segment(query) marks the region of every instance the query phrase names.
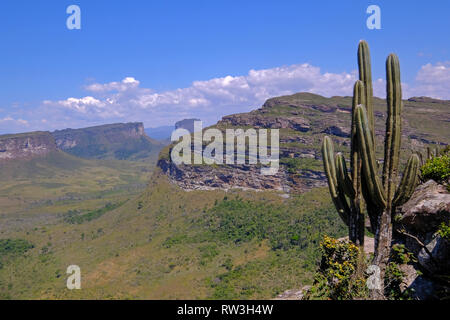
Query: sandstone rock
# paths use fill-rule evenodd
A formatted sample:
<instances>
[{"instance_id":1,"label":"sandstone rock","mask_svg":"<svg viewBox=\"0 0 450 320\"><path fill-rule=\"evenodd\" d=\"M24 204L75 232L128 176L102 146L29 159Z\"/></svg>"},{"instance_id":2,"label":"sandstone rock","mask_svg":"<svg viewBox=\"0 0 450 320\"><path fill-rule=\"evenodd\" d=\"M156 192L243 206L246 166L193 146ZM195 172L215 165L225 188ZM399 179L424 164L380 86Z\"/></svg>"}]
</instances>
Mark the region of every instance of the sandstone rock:
<instances>
[{"instance_id":1,"label":"sandstone rock","mask_svg":"<svg viewBox=\"0 0 450 320\"><path fill-rule=\"evenodd\" d=\"M430 279L423 276L417 276L408 288L410 291L411 297L416 300L438 300L442 299L441 292L445 292L446 288L438 283Z\"/></svg>"},{"instance_id":2,"label":"sandstone rock","mask_svg":"<svg viewBox=\"0 0 450 320\"><path fill-rule=\"evenodd\" d=\"M98 139L110 143L114 143L114 142L129 138L139 138L145 136L145 132L143 123L138 122L136 123L121 123L97 126L78 129L71 129L57 130L51 133L55 139L58 148L65 151L69 150L77 146L89 144L93 140Z\"/></svg>"},{"instance_id":3,"label":"sandstone rock","mask_svg":"<svg viewBox=\"0 0 450 320\"><path fill-rule=\"evenodd\" d=\"M414 282L418 276L417 270L415 269L413 265L409 264L403 264L399 265L399 267L400 271L404 274L402 281L400 285L400 289L402 292L409 288Z\"/></svg>"},{"instance_id":4,"label":"sandstone rock","mask_svg":"<svg viewBox=\"0 0 450 320\"><path fill-rule=\"evenodd\" d=\"M439 235L435 235L432 241L426 244L426 249L422 248L417 256L419 264L431 274L450 272L450 242Z\"/></svg>"},{"instance_id":5,"label":"sandstone rock","mask_svg":"<svg viewBox=\"0 0 450 320\"><path fill-rule=\"evenodd\" d=\"M375 253L374 252L374 238L369 237L365 236L364 239L364 250L365 254ZM347 236L345 237L340 238L337 240L342 241L349 242L349 237Z\"/></svg>"},{"instance_id":6,"label":"sandstone rock","mask_svg":"<svg viewBox=\"0 0 450 320\"><path fill-rule=\"evenodd\" d=\"M333 135L340 137L350 137L350 128L343 127L339 126L331 126L329 127L322 131L322 133Z\"/></svg>"},{"instance_id":7,"label":"sandstone rock","mask_svg":"<svg viewBox=\"0 0 450 320\"><path fill-rule=\"evenodd\" d=\"M399 222L395 224L400 233L404 235L403 241L408 251L412 252L418 261L411 265L401 265L400 268L404 275L404 282L401 286L402 290L408 288L414 299L442 299L442 292L448 292L449 286L439 279L442 275L448 276L450 271L450 242L442 237L436 232L439 226L443 222L448 223L450 214L450 195L444 186L438 184L431 180L417 187L409 201L402 206L399 211L402 216ZM419 269L421 273L417 272ZM406 233L402 230L405 229Z\"/></svg>"},{"instance_id":8,"label":"sandstone rock","mask_svg":"<svg viewBox=\"0 0 450 320\"><path fill-rule=\"evenodd\" d=\"M434 180L430 180L417 188L409 201L404 204L400 210L402 215L400 223L409 229L412 230L424 233L436 230L439 225L443 222L448 222L450 218L450 195L444 186L437 184Z\"/></svg>"},{"instance_id":9,"label":"sandstone rock","mask_svg":"<svg viewBox=\"0 0 450 320\"><path fill-rule=\"evenodd\" d=\"M400 285L400 289L402 293L408 290L410 297L415 300L436 300L440 298L438 292L443 289L443 287L431 279L424 276L417 272L417 270L414 265L408 264L403 264L399 265L399 269L403 274L402 282Z\"/></svg>"},{"instance_id":10,"label":"sandstone rock","mask_svg":"<svg viewBox=\"0 0 450 320\"><path fill-rule=\"evenodd\" d=\"M304 294L312 287L310 286L305 286L301 288L303 289L297 290L299 289L294 289L288 290L277 296L274 300L302 300L304 296Z\"/></svg>"},{"instance_id":11,"label":"sandstone rock","mask_svg":"<svg viewBox=\"0 0 450 320\"><path fill-rule=\"evenodd\" d=\"M31 132L33 133L28 133L0 136L0 161L3 160L28 159L37 156L42 156L48 154L48 153L57 149L55 141L49 132Z\"/></svg>"},{"instance_id":12,"label":"sandstone rock","mask_svg":"<svg viewBox=\"0 0 450 320\"><path fill-rule=\"evenodd\" d=\"M159 159L158 165L164 173L170 177L171 181L185 190L207 190L222 189L227 190L232 189L257 190L272 190L289 192L291 188L285 173L281 167L276 175L265 175L261 174L260 167L253 165L219 165L215 166L201 165L177 165L165 159Z\"/></svg>"},{"instance_id":13,"label":"sandstone rock","mask_svg":"<svg viewBox=\"0 0 450 320\"><path fill-rule=\"evenodd\" d=\"M248 113L250 114L239 114L222 117L224 118L218 123L224 125L228 124L234 126L240 126L247 127L249 126L256 129L260 128L275 129L287 129L287 128L302 132L306 132L310 130L310 124L309 120L303 118L298 116L284 117L269 117L258 114Z\"/></svg>"}]
</instances>

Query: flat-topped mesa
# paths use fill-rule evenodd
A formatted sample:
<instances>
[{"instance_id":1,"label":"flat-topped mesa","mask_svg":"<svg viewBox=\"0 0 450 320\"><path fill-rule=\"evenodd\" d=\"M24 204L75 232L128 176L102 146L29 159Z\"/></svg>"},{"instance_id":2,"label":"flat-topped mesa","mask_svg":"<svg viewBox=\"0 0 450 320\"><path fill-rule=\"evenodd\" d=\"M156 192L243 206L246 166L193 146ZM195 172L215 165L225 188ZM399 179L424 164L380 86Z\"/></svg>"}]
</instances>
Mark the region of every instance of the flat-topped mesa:
<instances>
[{"instance_id":1,"label":"flat-topped mesa","mask_svg":"<svg viewBox=\"0 0 450 320\"><path fill-rule=\"evenodd\" d=\"M184 119L175 123L175 129L185 129L192 133L194 132L194 123L197 121L201 121L201 120L196 118L193 118L189 119Z\"/></svg>"},{"instance_id":2,"label":"flat-topped mesa","mask_svg":"<svg viewBox=\"0 0 450 320\"><path fill-rule=\"evenodd\" d=\"M57 149L54 137L48 132L32 132L30 133L0 135L0 161L5 161L21 159L30 159L39 156L43 156Z\"/></svg>"},{"instance_id":3,"label":"flat-topped mesa","mask_svg":"<svg viewBox=\"0 0 450 320\"><path fill-rule=\"evenodd\" d=\"M171 181L186 190L205 189L230 189L237 188L261 190L277 190L294 193L301 192L317 187L326 186L327 182L323 169L322 156L319 146L324 136L329 135L336 146L336 150L341 151L349 158L349 151L351 127L352 96L341 96L326 97L310 93L295 93L297 94L275 97L267 100L262 107L249 112L224 116L217 124L211 127L218 129L223 133L228 129L236 130L261 129L279 129L279 146L280 166L277 176L263 176L258 165L206 165L176 165L169 159L173 145L167 147L160 155L158 165ZM403 100L408 117L404 119L402 139L404 147L416 151L426 150L426 146L447 145L450 141L450 130L445 130L450 122L449 101L427 98ZM380 146L384 140L384 128L386 121L386 100L374 97L373 102L375 129L375 138ZM377 151L377 160L383 159L382 149ZM402 163L406 162L405 155L410 153L401 152ZM204 142L203 147L210 143Z\"/></svg>"},{"instance_id":4,"label":"flat-topped mesa","mask_svg":"<svg viewBox=\"0 0 450 320\"><path fill-rule=\"evenodd\" d=\"M140 121L135 123L120 123L103 125L78 129L71 129L57 130L51 134L55 137L58 148L66 151L86 142L84 140L88 137L95 137L103 139L107 142L112 143L131 138L139 138L145 135L144 126Z\"/></svg>"}]
</instances>

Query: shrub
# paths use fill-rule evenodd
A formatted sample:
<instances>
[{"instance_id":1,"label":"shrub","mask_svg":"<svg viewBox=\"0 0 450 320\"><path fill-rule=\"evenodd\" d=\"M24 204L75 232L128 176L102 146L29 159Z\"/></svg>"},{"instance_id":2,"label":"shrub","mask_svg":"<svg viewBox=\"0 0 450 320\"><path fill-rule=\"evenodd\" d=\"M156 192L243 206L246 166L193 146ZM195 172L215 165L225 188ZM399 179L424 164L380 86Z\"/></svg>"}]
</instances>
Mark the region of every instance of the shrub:
<instances>
[{"instance_id":1,"label":"shrub","mask_svg":"<svg viewBox=\"0 0 450 320\"><path fill-rule=\"evenodd\" d=\"M0 268L1 270L6 259L10 257L16 257L24 255L30 249L34 248L34 245L26 240L22 239L0 239Z\"/></svg>"},{"instance_id":2,"label":"shrub","mask_svg":"<svg viewBox=\"0 0 450 320\"><path fill-rule=\"evenodd\" d=\"M30 249L34 248L34 245L27 241L28 240L20 239L0 239L0 257L12 255L16 256L21 255L22 255Z\"/></svg>"},{"instance_id":3,"label":"shrub","mask_svg":"<svg viewBox=\"0 0 450 320\"><path fill-rule=\"evenodd\" d=\"M410 290L402 290L401 286L403 282L406 275L401 269L400 265L406 264L417 261L413 254L407 250L403 244L395 244L392 248L390 257L390 261L386 269L385 278L385 292L387 299L398 300L410 299Z\"/></svg>"},{"instance_id":4,"label":"shrub","mask_svg":"<svg viewBox=\"0 0 450 320\"><path fill-rule=\"evenodd\" d=\"M437 232L441 237L447 240L450 240L450 225L445 223L446 222L442 222Z\"/></svg>"},{"instance_id":5,"label":"shrub","mask_svg":"<svg viewBox=\"0 0 450 320\"><path fill-rule=\"evenodd\" d=\"M356 271L361 257L359 248L352 243L340 241L325 235L320 245L322 255L322 259L318 270L314 279L314 284L305 297L308 299L322 299L345 300L367 297L368 293L366 285L366 280L363 273L359 275Z\"/></svg>"},{"instance_id":6,"label":"shrub","mask_svg":"<svg viewBox=\"0 0 450 320\"><path fill-rule=\"evenodd\" d=\"M443 155L438 157L433 157L432 159L428 159L425 164L421 167L422 179L425 181L432 179L437 182L446 182L450 177L450 155Z\"/></svg>"},{"instance_id":7,"label":"shrub","mask_svg":"<svg viewBox=\"0 0 450 320\"><path fill-rule=\"evenodd\" d=\"M84 214L80 214L80 212L76 211L69 211L65 216L64 221L70 224L82 224L82 223L91 221L99 218L106 213L110 211L114 210L122 205L124 202L114 204L108 203L102 208L95 210L89 212Z\"/></svg>"}]
</instances>

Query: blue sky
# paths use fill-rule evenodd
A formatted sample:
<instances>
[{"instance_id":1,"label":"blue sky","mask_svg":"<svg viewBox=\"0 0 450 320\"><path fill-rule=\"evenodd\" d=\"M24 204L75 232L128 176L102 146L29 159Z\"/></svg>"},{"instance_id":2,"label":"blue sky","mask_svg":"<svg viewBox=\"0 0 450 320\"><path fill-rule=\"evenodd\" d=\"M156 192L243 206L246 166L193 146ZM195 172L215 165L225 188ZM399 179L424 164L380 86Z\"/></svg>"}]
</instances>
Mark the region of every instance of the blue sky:
<instances>
[{"instance_id":1,"label":"blue sky","mask_svg":"<svg viewBox=\"0 0 450 320\"><path fill-rule=\"evenodd\" d=\"M0 36L2 40L0 55L0 133L58 129L124 121L143 121L148 128L171 124L185 117L199 117L211 124L226 114L249 111L261 105L269 96L309 91L328 96L350 94L356 68L356 50L359 39L368 40L371 50L374 79L381 79L375 84L376 94L383 97L384 59L393 51L400 57L405 96L424 95L450 99L450 42L448 36L450 29L450 1L366 1L362 0L322 1L256 1L212 0L170 1L118 0L56 1L3 0L0 15ZM73 3L81 8L82 30L67 30L66 25L66 8ZM366 26L366 8L373 3L381 8L381 30L369 30Z\"/></svg>"}]
</instances>

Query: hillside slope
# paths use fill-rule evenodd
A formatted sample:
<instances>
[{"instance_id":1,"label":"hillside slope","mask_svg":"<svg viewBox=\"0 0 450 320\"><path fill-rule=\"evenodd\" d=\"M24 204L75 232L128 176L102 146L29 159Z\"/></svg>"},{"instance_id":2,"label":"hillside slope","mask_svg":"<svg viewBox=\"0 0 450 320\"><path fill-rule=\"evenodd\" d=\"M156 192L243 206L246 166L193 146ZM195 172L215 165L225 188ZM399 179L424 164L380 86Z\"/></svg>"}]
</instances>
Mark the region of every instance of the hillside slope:
<instances>
[{"instance_id":1,"label":"hillside slope","mask_svg":"<svg viewBox=\"0 0 450 320\"><path fill-rule=\"evenodd\" d=\"M49 132L31 132L28 133L0 135L0 162L3 163L11 160L22 159L30 159L37 156L45 155L57 149L57 147L54 139Z\"/></svg>"},{"instance_id":2,"label":"hillside slope","mask_svg":"<svg viewBox=\"0 0 450 320\"><path fill-rule=\"evenodd\" d=\"M76 156L84 158L97 159L139 160L144 160L149 158L152 160L156 159L157 155L164 145L163 143L152 139L146 135L143 124L141 123L118 123L85 128L58 130L52 133L56 141L58 148Z\"/></svg>"},{"instance_id":3,"label":"hillside slope","mask_svg":"<svg viewBox=\"0 0 450 320\"><path fill-rule=\"evenodd\" d=\"M226 116L214 126L223 132L227 129L267 128L280 130L280 159L281 167L279 173L269 179L261 174L258 165L224 165L206 166L176 165L172 163L169 156L173 145L166 148L160 156L158 164L174 183L188 190L195 189L210 189L221 188L225 189L242 188L260 190L283 190L287 192L302 192L318 186L324 186L326 182L322 167L321 145L324 135L331 135L337 150L344 153L349 160L349 136L351 124L351 97L334 97L328 98L309 93L297 93L297 94L269 99L261 108L251 112ZM406 160L411 151L426 152L426 146L435 147L450 144L450 101L438 100L424 97L404 100L402 148L402 160ZM378 158L382 160L383 155L386 114L386 103L384 99L374 98L374 107Z\"/></svg>"},{"instance_id":4,"label":"hillside slope","mask_svg":"<svg viewBox=\"0 0 450 320\"><path fill-rule=\"evenodd\" d=\"M113 203L120 202L135 196L144 190L147 184L154 166L144 162L123 161L115 160L91 160L79 158L56 149L45 154L28 158L0 162L0 174L2 181L0 188L0 231L16 226L31 225L37 220L53 220L59 215L72 210L81 210L98 208L109 202Z\"/></svg>"},{"instance_id":5,"label":"hillside slope","mask_svg":"<svg viewBox=\"0 0 450 320\"><path fill-rule=\"evenodd\" d=\"M89 214L90 219L85 219L88 213L65 214L50 222L38 221L33 224L1 230L0 239L15 241L25 241L33 246L25 252L14 251L0 261L4 265L0 270L0 298L42 299L227 299L270 298L301 283L310 284L317 260L317 247L322 235L327 234L338 237L345 235L345 229L327 196L327 190L322 188L286 199L271 191L258 192L242 191L203 190L187 192L170 183L165 175L157 171L152 178L148 189L139 197L126 202L118 208L105 209L98 214ZM67 291L65 269L72 264L80 266L82 274L82 290Z\"/></svg>"}]
</instances>

